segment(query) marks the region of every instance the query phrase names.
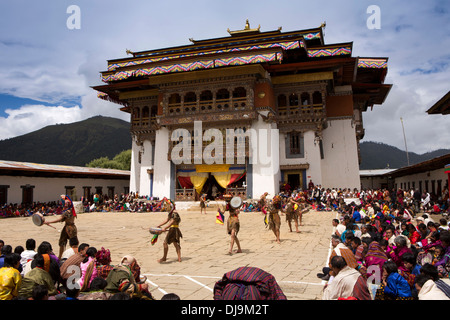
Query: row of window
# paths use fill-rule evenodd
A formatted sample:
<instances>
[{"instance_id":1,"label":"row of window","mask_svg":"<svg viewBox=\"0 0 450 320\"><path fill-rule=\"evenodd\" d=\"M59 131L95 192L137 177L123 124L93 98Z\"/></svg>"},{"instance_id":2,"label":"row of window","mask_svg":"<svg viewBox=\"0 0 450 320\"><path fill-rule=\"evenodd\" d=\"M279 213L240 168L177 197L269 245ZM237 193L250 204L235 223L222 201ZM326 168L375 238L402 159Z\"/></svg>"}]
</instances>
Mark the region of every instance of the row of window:
<instances>
[{"instance_id":1,"label":"row of window","mask_svg":"<svg viewBox=\"0 0 450 320\"><path fill-rule=\"evenodd\" d=\"M421 193L425 191L429 192L429 193L439 197L441 194L443 189L442 188L442 184L443 180L426 180L422 181L418 181L418 185L416 187L416 181L408 182L401 182L400 185L400 189L405 190L409 190L418 188Z\"/></svg>"},{"instance_id":2,"label":"row of window","mask_svg":"<svg viewBox=\"0 0 450 320\"><path fill-rule=\"evenodd\" d=\"M243 87L237 87L231 90L223 88L214 92L210 90L204 90L198 93L191 91L184 94L172 93L168 98L168 114L177 114L183 112L187 113L201 111L211 111L240 110L245 109L246 105L247 90ZM322 92L318 91L311 92L293 93L288 95L280 93L277 97L277 105L280 115L286 115L287 107L296 107L303 106L302 113L308 113L311 111L307 107L315 107L318 109L313 111L322 112L323 98ZM155 119L158 109L156 103L151 106L145 106L141 108L134 108L132 114L132 121L136 123L140 119Z\"/></svg>"},{"instance_id":3,"label":"row of window","mask_svg":"<svg viewBox=\"0 0 450 320\"><path fill-rule=\"evenodd\" d=\"M317 91L313 91L312 95L308 92L304 92L300 94L295 93L289 94L291 95L279 94L277 97L278 108L282 107L281 108L289 106L310 105L314 105L323 104L322 92Z\"/></svg>"}]
</instances>

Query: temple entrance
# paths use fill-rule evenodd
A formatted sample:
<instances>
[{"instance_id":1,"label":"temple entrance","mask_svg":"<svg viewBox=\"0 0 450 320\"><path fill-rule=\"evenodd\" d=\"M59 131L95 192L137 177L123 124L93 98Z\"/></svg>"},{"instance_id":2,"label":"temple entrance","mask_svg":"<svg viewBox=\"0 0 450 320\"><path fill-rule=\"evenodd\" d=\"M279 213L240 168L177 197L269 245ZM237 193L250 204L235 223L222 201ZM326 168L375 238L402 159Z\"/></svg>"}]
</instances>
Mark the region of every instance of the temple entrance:
<instances>
[{"instance_id":1,"label":"temple entrance","mask_svg":"<svg viewBox=\"0 0 450 320\"><path fill-rule=\"evenodd\" d=\"M215 200L216 198L220 198L226 191L226 189L219 185L219 184L215 178L210 172L204 185L201 193L207 195L207 199L210 200Z\"/></svg>"},{"instance_id":2,"label":"temple entrance","mask_svg":"<svg viewBox=\"0 0 450 320\"><path fill-rule=\"evenodd\" d=\"M298 174L288 174L288 179L287 181L291 188L291 190L293 189L297 189L301 186L300 181L300 175Z\"/></svg>"},{"instance_id":3,"label":"temple entrance","mask_svg":"<svg viewBox=\"0 0 450 320\"><path fill-rule=\"evenodd\" d=\"M303 190L306 185L306 170L282 170L282 184L280 187L281 191L284 191L291 192L298 189Z\"/></svg>"},{"instance_id":4,"label":"temple entrance","mask_svg":"<svg viewBox=\"0 0 450 320\"><path fill-rule=\"evenodd\" d=\"M220 200L225 193L243 197L246 197L246 166L232 166L227 164L221 165L207 165L183 166L177 167L177 184L175 192L176 200L198 201L202 194L206 194L208 200Z\"/></svg>"}]
</instances>

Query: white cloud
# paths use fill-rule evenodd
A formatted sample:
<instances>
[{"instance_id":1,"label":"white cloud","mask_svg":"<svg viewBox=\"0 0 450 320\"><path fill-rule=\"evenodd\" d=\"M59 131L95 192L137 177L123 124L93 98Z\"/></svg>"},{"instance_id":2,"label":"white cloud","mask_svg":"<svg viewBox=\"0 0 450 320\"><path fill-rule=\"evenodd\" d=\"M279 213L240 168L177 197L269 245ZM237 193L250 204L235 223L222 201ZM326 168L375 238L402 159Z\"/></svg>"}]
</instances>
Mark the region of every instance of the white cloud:
<instances>
[{"instance_id":1,"label":"white cloud","mask_svg":"<svg viewBox=\"0 0 450 320\"><path fill-rule=\"evenodd\" d=\"M450 14L445 0L415 1L389 1L379 0L375 2L355 1L302 1L280 0L276 2L264 0L232 1L224 3L204 0L182 1L146 1L138 0L116 6L114 0L105 3L82 0L75 2L81 9L81 30L66 29L67 8L71 3L61 1L50 3L18 0L0 3L0 92L47 102L55 106L23 106L16 110L8 110L6 118L0 118L0 139L35 130L45 125L66 121L78 121L97 115L110 116L129 120L128 114L121 112L118 105L98 99L95 92L90 86L100 85L99 72L106 69L107 60L126 57L125 50L141 51L190 44L189 37L197 40L228 36L226 29L241 29L248 18L253 28L260 25L263 32L283 27L283 32L317 27L326 20L325 39L326 44L353 41L353 56L389 56L387 83L394 85L385 103L364 114L365 140L379 141L404 149L400 118L403 117L409 150L420 153L448 146L450 135L447 124L448 117L426 115L426 110L448 91L448 73L450 66L450 34L447 26ZM381 10L381 30L370 30L366 27L367 7L371 4L378 4ZM66 105L69 100L79 101L79 105Z\"/></svg>"},{"instance_id":2,"label":"white cloud","mask_svg":"<svg viewBox=\"0 0 450 320\"><path fill-rule=\"evenodd\" d=\"M25 134L42 128L49 125L70 123L81 120L81 108L78 106L67 108L60 106L56 106L50 107L42 105L25 105L18 109L9 109L5 111L8 115L6 118L0 117L0 139L6 139Z\"/></svg>"}]
</instances>

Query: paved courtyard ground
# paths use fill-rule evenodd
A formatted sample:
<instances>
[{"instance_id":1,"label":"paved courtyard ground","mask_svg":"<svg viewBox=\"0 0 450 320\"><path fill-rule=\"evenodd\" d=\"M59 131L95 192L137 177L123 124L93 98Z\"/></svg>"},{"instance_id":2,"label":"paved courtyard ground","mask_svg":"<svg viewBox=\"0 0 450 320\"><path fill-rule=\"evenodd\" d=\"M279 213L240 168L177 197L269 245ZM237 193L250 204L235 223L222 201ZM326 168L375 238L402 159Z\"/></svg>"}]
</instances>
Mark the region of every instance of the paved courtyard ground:
<instances>
[{"instance_id":1,"label":"paved courtyard ground","mask_svg":"<svg viewBox=\"0 0 450 320\"><path fill-rule=\"evenodd\" d=\"M134 255L141 267L141 273L147 276L151 291L155 298L159 299L166 293L177 293L182 300L212 300L214 284L227 272L242 266L258 267L272 274L289 300L320 300L323 286L322 281L316 277L326 263L330 248L330 236L333 230L331 222L336 216L336 212L319 212L311 211L304 215L301 233L290 232L284 215L282 215L281 244L276 244L274 234L264 226L264 214L257 212L240 214L241 228L238 235L244 253L228 254L230 238L224 225L216 224L216 210L209 207L206 215L193 208L179 211L182 220L180 226L183 236L181 244L183 261L178 263L174 247L170 245L167 262L162 264L156 262L162 255L163 234L153 247L150 242L152 235L147 231L151 227L155 227L166 219L167 213L163 212L153 213L79 213L76 223L81 241L99 249L103 247L111 250L112 264L118 263L123 256L129 254ZM45 240L50 242L57 254L59 233L64 224L53 224L58 230L45 226L37 227L32 223L31 218L9 218L0 220L1 229L0 238L14 247L18 245L25 246L26 238L34 238L38 244ZM50 222L55 217L46 217Z\"/></svg>"}]
</instances>

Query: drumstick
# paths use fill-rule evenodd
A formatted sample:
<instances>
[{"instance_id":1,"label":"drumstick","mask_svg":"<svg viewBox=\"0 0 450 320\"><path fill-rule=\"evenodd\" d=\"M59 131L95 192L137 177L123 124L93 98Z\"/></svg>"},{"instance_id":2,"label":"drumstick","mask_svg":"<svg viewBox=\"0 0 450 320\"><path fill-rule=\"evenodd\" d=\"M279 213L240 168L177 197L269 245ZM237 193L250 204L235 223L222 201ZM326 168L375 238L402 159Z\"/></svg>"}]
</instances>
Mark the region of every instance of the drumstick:
<instances>
[{"instance_id":1,"label":"drumstick","mask_svg":"<svg viewBox=\"0 0 450 320\"><path fill-rule=\"evenodd\" d=\"M57 228L48 224L46 224L46 225L55 229Z\"/></svg>"}]
</instances>

